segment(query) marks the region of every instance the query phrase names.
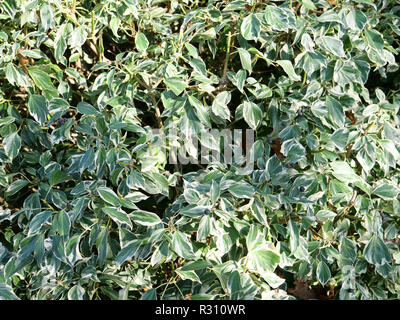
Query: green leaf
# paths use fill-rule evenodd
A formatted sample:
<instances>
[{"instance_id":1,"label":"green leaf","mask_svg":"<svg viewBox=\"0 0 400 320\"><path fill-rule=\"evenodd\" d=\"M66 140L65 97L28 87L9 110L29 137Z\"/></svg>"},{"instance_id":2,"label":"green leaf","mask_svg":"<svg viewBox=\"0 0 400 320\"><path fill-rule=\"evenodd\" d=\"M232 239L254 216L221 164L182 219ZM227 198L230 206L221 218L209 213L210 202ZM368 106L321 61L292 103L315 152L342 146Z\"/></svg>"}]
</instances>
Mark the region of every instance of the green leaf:
<instances>
[{"instance_id":1,"label":"green leaf","mask_svg":"<svg viewBox=\"0 0 400 320\"><path fill-rule=\"evenodd\" d=\"M45 94L48 94L48 97L58 97L58 92L56 88L53 84L48 73L45 72L35 68L29 68L28 70L30 76L34 82L37 87L44 91Z\"/></svg>"},{"instance_id":2,"label":"green leaf","mask_svg":"<svg viewBox=\"0 0 400 320\"><path fill-rule=\"evenodd\" d=\"M187 87L187 83L185 81L178 77L172 77L165 79L164 82L169 89L173 91L175 95L179 96L185 89Z\"/></svg>"},{"instance_id":3,"label":"green leaf","mask_svg":"<svg viewBox=\"0 0 400 320\"><path fill-rule=\"evenodd\" d=\"M53 220L52 226L53 230L57 231L60 236L68 236L70 232L71 224L71 222L70 218L67 213L63 210L61 210L56 214L54 215Z\"/></svg>"},{"instance_id":4,"label":"green leaf","mask_svg":"<svg viewBox=\"0 0 400 320\"><path fill-rule=\"evenodd\" d=\"M248 267L249 269L262 274L269 272L273 272L279 263L280 261L280 256L276 253L272 251L264 249L261 249L249 252L248 257Z\"/></svg>"},{"instance_id":5,"label":"green leaf","mask_svg":"<svg viewBox=\"0 0 400 320\"><path fill-rule=\"evenodd\" d=\"M234 298L238 295L242 288L241 286L240 275L238 271L236 270L230 274L228 281L228 291L231 295L231 299L236 299Z\"/></svg>"},{"instance_id":6,"label":"green leaf","mask_svg":"<svg viewBox=\"0 0 400 320\"><path fill-rule=\"evenodd\" d=\"M64 38L63 33L65 32L65 28L62 28L57 35L54 42L54 56L57 62L61 62L63 65L67 65L67 60L64 55L65 52L67 48L67 39Z\"/></svg>"},{"instance_id":7,"label":"green leaf","mask_svg":"<svg viewBox=\"0 0 400 320\"><path fill-rule=\"evenodd\" d=\"M241 33L243 37L247 40L256 40L258 37L260 32L261 24L259 20L255 14L251 14L249 15L243 19L241 26Z\"/></svg>"},{"instance_id":8,"label":"green leaf","mask_svg":"<svg viewBox=\"0 0 400 320\"><path fill-rule=\"evenodd\" d=\"M81 174L88 168L93 166L95 157L93 148L89 148L83 155L80 160L79 165L79 170Z\"/></svg>"},{"instance_id":9,"label":"green leaf","mask_svg":"<svg viewBox=\"0 0 400 320\"><path fill-rule=\"evenodd\" d=\"M52 211L48 210L47 210L35 215L31 221L29 225L29 235L36 234L40 229L49 219L53 213Z\"/></svg>"},{"instance_id":10,"label":"green leaf","mask_svg":"<svg viewBox=\"0 0 400 320\"><path fill-rule=\"evenodd\" d=\"M78 112L79 112L86 115L92 115L99 116L100 114L100 112L96 110L93 106L88 103L84 102L79 102L77 106L77 108Z\"/></svg>"},{"instance_id":11,"label":"green leaf","mask_svg":"<svg viewBox=\"0 0 400 320\"><path fill-rule=\"evenodd\" d=\"M370 47L371 47L377 50L382 50L384 47L384 41L382 35L377 31L373 29L369 30L365 30L364 33L368 43Z\"/></svg>"},{"instance_id":12,"label":"green leaf","mask_svg":"<svg viewBox=\"0 0 400 320\"><path fill-rule=\"evenodd\" d=\"M366 172L368 172L374 167L375 163L375 158L371 157L370 155L365 148L361 148L357 154L356 158Z\"/></svg>"},{"instance_id":13,"label":"green leaf","mask_svg":"<svg viewBox=\"0 0 400 320\"><path fill-rule=\"evenodd\" d=\"M211 201L212 203L216 203L220 196L220 186L217 182L213 180L211 184L210 191L210 195Z\"/></svg>"},{"instance_id":14,"label":"green leaf","mask_svg":"<svg viewBox=\"0 0 400 320\"><path fill-rule=\"evenodd\" d=\"M323 14L319 16L317 20L322 23L331 22L339 23L342 24L342 21L338 14L332 10L330 10L323 13Z\"/></svg>"},{"instance_id":15,"label":"green leaf","mask_svg":"<svg viewBox=\"0 0 400 320\"><path fill-rule=\"evenodd\" d=\"M142 240L135 239L125 244L119 252L115 259L117 265L120 265L126 261L131 259L137 252L142 244Z\"/></svg>"},{"instance_id":16,"label":"green leaf","mask_svg":"<svg viewBox=\"0 0 400 320\"><path fill-rule=\"evenodd\" d=\"M0 283L0 300L20 300L13 291L12 287L6 284L2 283Z\"/></svg>"},{"instance_id":17,"label":"green leaf","mask_svg":"<svg viewBox=\"0 0 400 320\"><path fill-rule=\"evenodd\" d=\"M298 226L295 222L290 219L288 225L287 229L290 237L289 242L290 246L290 250L293 252L296 250L299 244L300 232L300 230Z\"/></svg>"},{"instance_id":18,"label":"green leaf","mask_svg":"<svg viewBox=\"0 0 400 320\"><path fill-rule=\"evenodd\" d=\"M231 194L239 198L252 198L255 192L254 187L247 183L243 182L238 182L240 183L234 183L228 190Z\"/></svg>"},{"instance_id":19,"label":"green leaf","mask_svg":"<svg viewBox=\"0 0 400 320\"><path fill-rule=\"evenodd\" d=\"M149 45L149 42L145 35L141 32L137 32L135 39L135 44L138 50L141 51L146 51ZM177 95L179 95L178 93Z\"/></svg>"},{"instance_id":20,"label":"green leaf","mask_svg":"<svg viewBox=\"0 0 400 320\"><path fill-rule=\"evenodd\" d=\"M343 42L340 40L334 37L328 36L322 36L321 39L321 45L328 51L334 55L338 57L345 57L345 53L343 47Z\"/></svg>"},{"instance_id":21,"label":"green leaf","mask_svg":"<svg viewBox=\"0 0 400 320\"><path fill-rule=\"evenodd\" d=\"M229 72L228 73L228 77L231 82L238 88L241 93L244 93L244 87L247 76L247 74L246 70L242 69L240 69L236 74Z\"/></svg>"},{"instance_id":22,"label":"green leaf","mask_svg":"<svg viewBox=\"0 0 400 320\"><path fill-rule=\"evenodd\" d=\"M368 262L377 266L381 266L385 264L386 263L391 263L392 261L392 257L387 247L380 237L376 234L371 237L371 238L365 247L363 251L363 254L365 258Z\"/></svg>"},{"instance_id":23,"label":"green leaf","mask_svg":"<svg viewBox=\"0 0 400 320\"><path fill-rule=\"evenodd\" d=\"M71 288L68 292L68 300L83 300L83 299L85 292L84 288L80 285L78 284L71 287Z\"/></svg>"},{"instance_id":24,"label":"green leaf","mask_svg":"<svg viewBox=\"0 0 400 320\"><path fill-rule=\"evenodd\" d=\"M292 139L286 140L281 146L281 150L282 154L286 156L286 160L292 162L296 162L303 158L303 157L306 153L306 151L302 144L301 144L294 138Z\"/></svg>"},{"instance_id":25,"label":"green leaf","mask_svg":"<svg viewBox=\"0 0 400 320\"><path fill-rule=\"evenodd\" d=\"M229 106L227 106L231 99L231 93L227 91L225 91L218 94L213 102L212 107L212 112L217 116L223 118L221 119L229 120L230 118L230 111L228 107Z\"/></svg>"},{"instance_id":26,"label":"green leaf","mask_svg":"<svg viewBox=\"0 0 400 320\"><path fill-rule=\"evenodd\" d=\"M65 246L65 253L68 263L73 266L78 260L82 259L82 257L80 253L80 249L79 244L80 246L80 240L82 235L79 233L78 233L71 235L71 236L68 240Z\"/></svg>"},{"instance_id":27,"label":"green leaf","mask_svg":"<svg viewBox=\"0 0 400 320\"><path fill-rule=\"evenodd\" d=\"M45 32L47 32L49 28L52 24L53 20L53 11L51 7L48 3L44 3L41 5L40 12L40 16L41 24Z\"/></svg>"},{"instance_id":28,"label":"green leaf","mask_svg":"<svg viewBox=\"0 0 400 320\"><path fill-rule=\"evenodd\" d=\"M6 189L5 193L6 197L8 197L12 196L30 183L28 181L23 179L20 179L15 181Z\"/></svg>"},{"instance_id":29,"label":"green leaf","mask_svg":"<svg viewBox=\"0 0 400 320\"><path fill-rule=\"evenodd\" d=\"M359 10L351 9L347 15L346 16L346 22L350 29L355 30L363 30L367 22L367 18L363 12Z\"/></svg>"},{"instance_id":30,"label":"green leaf","mask_svg":"<svg viewBox=\"0 0 400 320\"><path fill-rule=\"evenodd\" d=\"M253 224L252 226L251 224L249 231L247 235L246 240L247 249L250 251L254 251L258 249L262 249L265 242L263 238L263 234L260 230L260 229L257 224Z\"/></svg>"},{"instance_id":31,"label":"green leaf","mask_svg":"<svg viewBox=\"0 0 400 320\"><path fill-rule=\"evenodd\" d=\"M208 127L211 127L211 124L209 115L207 110L202 103L202 102L195 97L189 94L188 99L189 102L195 109L196 114L201 122Z\"/></svg>"},{"instance_id":32,"label":"green leaf","mask_svg":"<svg viewBox=\"0 0 400 320\"><path fill-rule=\"evenodd\" d=\"M300 81L301 79L301 77L295 73L295 71L291 62L292 61L286 60L277 60L276 62L283 68L285 72L289 77L292 81Z\"/></svg>"},{"instance_id":33,"label":"green leaf","mask_svg":"<svg viewBox=\"0 0 400 320\"><path fill-rule=\"evenodd\" d=\"M204 76L206 77L207 75L207 67L202 59L198 58L191 58L189 62L191 66L192 66L194 70L200 73Z\"/></svg>"},{"instance_id":34,"label":"green leaf","mask_svg":"<svg viewBox=\"0 0 400 320\"><path fill-rule=\"evenodd\" d=\"M260 223L265 226L268 226L268 220L263 205L259 200L255 199L251 206L251 210L253 214Z\"/></svg>"},{"instance_id":35,"label":"green leaf","mask_svg":"<svg viewBox=\"0 0 400 320\"><path fill-rule=\"evenodd\" d=\"M400 192L400 188L392 183L386 180L382 180L379 184L372 192L372 194L380 197L385 200L395 200Z\"/></svg>"},{"instance_id":36,"label":"green leaf","mask_svg":"<svg viewBox=\"0 0 400 320\"><path fill-rule=\"evenodd\" d=\"M139 224L145 226L154 226L158 224L162 223L161 219L154 213L146 211L141 210L137 210L132 213L132 220L137 224Z\"/></svg>"},{"instance_id":37,"label":"green leaf","mask_svg":"<svg viewBox=\"0 0 400 320\"><path fill-rule=\"evenodd\" d=\"M149 289L143 293L140 300L157 300L156 289L152 288Z\"/></svg>"},{"instance_id":38,"label":"green leaf","mask_svg":"<svg viewBox=\"0 0 400 320\"><path fill-rule=\"evenodd\" d=\"M51 186L54 186L60 183L70 180L71 178L68 174L63 171L59 170L57 170L53 172L50 177L49 182Z\"/></svg>"},{"instance_id":39,"label":"green leaf","mask_svg":"<svg viewBox=\"0 0 400 320\"><path fill-rule=\"evenodd\" d=\"M254 103L249 101L245 101L243 104L243 116L248 125L254 130L256 130L260 124L263 117L263 113L261 109L258 105Z\"/></svg>"},{"instance_id":40,"label":"green leaf","mask_svg":"<svg viewBox=\"0 0 400 320\"><path fill-rule=\"evenodd\" d=\"M69 40L69 44L71 48L76 48L80 47L85 43L87 36L87 31L84 25L79 25L81 26L76 27L71 34L70 38L67 40Z\"/></svg>"},{"instance_id":41,"label":"green leaf","mask_svg":"<svg viewBox=\"0 0 400 320\"><path fill-rule=\"evenodd\" d=\"M5 68L5 74L6 78L11 85L13 85L16 83L18 84L19 81L18 80L20 76L17 69L14 66L11 62L7 64Z\"/></svg>"},{"instance_id":42,"label":"green leaf","mask_svg":"<svg viewBox=\"0 0 400 320\"><path fill-rule=\"evenodd\" d=\"M251 55L247 50L242 48L238 48L238 50L241 62L243 69L246 69L250 74L252 70L252 66Z\"/></svg>"},{"instance_id":43,"label":"green leaf","mask_svg":"<svg viewBox=\"0 0 400 320\"><path fill-rule=\"evenodd\" d=\"M43 126L46 123L47 119L48 110L45 97L44 96L36 95L34 94L29 97L28 106L28 108L29 112L38 123Z\"/></svg>"},{"instance_id":44,"label":"green leaf","mask_svg":"<svg viewBox=\"0 0 400 320\"><path fill-rule=\"evenodd\" d=\"M100 231L96 241L96 246L98 253L98 258L97 260L100 266L104 266L103 265L107 257L108 237L109 233L107 228L102 228Z\"/></svg>"},{"instance_id":45,"label":"green leaf","mask_svg":"<svg viewBox=\"0 0 400 320\"><path fill-rule=\"evenodd\" d=\"M288 29L296 29L296 17L291 9L268 5L265 9L265 20L271 25L272 29L280 31L284 31L288 32Z\"/></svg>"},{"instance_id":46,"label":"green leaf","mask_svg":"<svg viewBox=\"0 0 400 320\"><path fill-rule=\"evenodd\" d=\"M191 243L187 238L186 235L179 231L177 231L173 233L172 238L172 250L173 250L180 256L185 259L195 259L195 257Z\"/></svg>"},{"instance_id":47,"label":"green leaf","mask_svg":"<svg viewBox=\"0 0 400 320\"><path fill-rule=\"evenodd\" d=\"M11 160L15 158L18 154L21 147L21 139L17 132L14 132L4 138L2 143L4 148L5 153Z\"/></svg>"},{"instance_id":48,"label":"green leaf","mask_svg":"<svg viewBox=\"0 0 400 320\"><path fill-rule=\"evenodd\" d=\"M127 194L121 199L119 200L122 202L126 200L130 202L136 203L147 199L149 198L148 196L140 192L132 192L128 194Z\"/></svg>"},{"instance_id":49,"label":"green leaf","mask_svg":"<svg viewBox=\"0 0 400 320\"><path fill-rule=\"evenodd\" d=\"M286 280L283 278L282 278L275 273L271 272L265 272L261 274L263 275L262 276L271 288L275 289L281 286Z\"/></svg>"},{"instance_id":50,"label":"green leaf","mask_svg":"<svg viewBox=\"0 0 400 320\"><path fill-rule=\"evenodd\" d=\"M310 10L317 10L317 9L313 2L311 1L313 0L300 0L300 3L305 7Z\"/></svg>"},{"instance_id":51,"label":"green leaf","mask_svg":"<svg viewBox=\"0 0 400 320\"><path fill-rule=\"evenodd\" d=\"M332 134L331 139L334 144L341 150L343 150L347 145L349 135L349 131L347 129L343 128L339 129L338 129Z\"/></svg>"},{"instance_id":52,"label":"green leaf","mask_svg":"<svg viewBox=\"0 0 400 320\"><path fill-rule=\"evenodd\" d=\"M329 119L335 127L343 127L344 125L345 119L345 115L341 104L334 98L330 96L327 96L325 102L327 107L328 113L328 117Z\"/></svg>"},{"instance_id":53,"label":"green leaf","mask_svg":"<svg viewBox=\"0 0 400 320\"><path fill-rule=\"evenodd\" d=\"M348 61L344 62L340 60L337 60L335 65L333 78L335 82L336 82L341 86L343 87L348 84L354 82L358 81L360 79L358 70L354 65L349 63ZM358 82L362 83L362 80Z\"/></svg>"},{"instance_id":54,"label":"green leaf","mask_svg":"<svg viewBox=\"0 0 400 320\"><path fill-rule=\"evenodd\" d=\"M119 38L118 32L119 26L120 28L121 21L118 17L114 16L113 16L110 21L110 27L115 37ZM136 45L137 47L137 44Z\"/></svg>"},{"instance_id":55,"label":"green leaf","mask_svg":"<svg viewBox=\"0 0 400 320\"><path fill-rule=\"evenodd\" d=\"M131 229L133 226L133 225L128 214L124 211L122 209L110 207L106 207L102 208L103 211L104 212L113 220L118 224L127 224Z\"/></svg>"},{"instance_id":56,"label":"green leaf","mask_svg":"<svg viewBox=\"0 0 400 320\"><path fill-rule=\"evenodd\" d=\"M317 218L322 221L334 221L332 220L336 217L336 213L332 211L328 210L319 210L316 214L316 218Z\"/></svg>"},{"instance_id":57,"label":"green leaf","mask_svg":"<svg viewBox=\"0 0 400 320\"><path fill-rule=\"evenodd\" d=\"M207 210L209 210L209 207L203 206L198 206L194 204L192 204L187 207L183 208L180 210L180 214L191 217L200 217L206 214Z\"/></svg>"},{"instance_id":58,"label":"green leaf","mask_svg":"<svg viewBox=\"0 0 400 320\"><path fill-rule=\"evenodd\" d=\"M317 277L319 282L324 286L329 281L331 277L331 273L329 268L327 264L325 262L321 261L320 261L317 267Z\"/></svg>"},{"instance_id":59,"label":"green leaf","mask_svg":"<svg viewBox=\"0 0 400 320\"><path fill-rule=\"evenodd\" d=\"M197 233L197 241L199 241L205 239L209 236L211 228L211 225L212 221L209 215L204 215L200 220Z\"/></svg>"},{"instance_id":60,"label":"green leaf","mask_svg":"<svg viewBox=\"0 0 400 320\"><path fill-rule=\"evenodd\" d=\"M189 262L180 268L183 271L198 270L202 270L208 267L211 267L211 264L208 262L204 260L196 260L198 261Z\"/></svg>"},{"instance_id":61,"label":"green leaf","mask_svg":"<svg viewBox=\"0 0 400 320\"><path fill-rule=\"evenodd\" d=\"M352 265L355 261L357 257L357 248L353 241L345 237L341 239L340 248L340 253L343 264L348 265Z\"/></svg>"},{"instance_id":62,"label":"green leaf","mask_svg":"<svg viewBox=\"0 0 400 320\"><path fill-rule=\"evenodd\" d=\"M198 58L199 56L197 48L191 44L187 42L186 41L185 46L189 53L189 55L195 58Z\"/></svg>"},{"instance_id":63,"label":"green leaf","mask_svg":"<svg viewBox=\"0 0 400 320\"><path fill-rule=\"evenodd\" d=\"M194 282L197 282L201 284L203 283L201 281L197 274L193 271L184 271L180 269L177 269L175 272L180 276L182 280L190 280Z\"/></svg>"},{"instance_id":64,"label":"green leaf","mask_svg":"<svg viewBox=\"0 0 400 320\"><path fill-rule=\"evenodd\" d=\"M114 191L109 188L105 187L99 187L97 190L101 198L106 202L116 207L117 207L121 206L119 197L114 193Z\"/></svg>"},{"instance_id":65,"label":"green leaf","mask_svg":"<svg viewBox=\"0 0 400 320\"><path fill-rule=\"evenodd\" d=\"M330 162L330 166L333 171L332 173L335 178L346 183L353 183L359 180L360 178L359 176L355 174L353 169L351 168L347 162L341 161L335 161L331 163Z\"/></svg>"}]
</instances>

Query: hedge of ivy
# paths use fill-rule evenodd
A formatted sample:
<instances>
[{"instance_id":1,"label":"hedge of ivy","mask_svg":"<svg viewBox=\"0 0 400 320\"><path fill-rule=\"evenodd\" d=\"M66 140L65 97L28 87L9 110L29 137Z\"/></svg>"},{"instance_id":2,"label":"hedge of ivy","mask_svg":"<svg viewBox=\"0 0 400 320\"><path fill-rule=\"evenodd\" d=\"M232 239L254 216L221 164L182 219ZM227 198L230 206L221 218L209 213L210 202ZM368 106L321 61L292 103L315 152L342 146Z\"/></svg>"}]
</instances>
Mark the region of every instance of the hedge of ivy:
<instances>
[{"instance_id":1,"label":"hedge of ivy","mask_svg":"<svg viewBox=\"0 0 400 320\"><path fill-rule=\"evenodd\" d=\"M65 0L2 0L0 10L0 299L395 299L400 299L400 262L399 239L400 215L400 81L398 69L400 34L400 6L397 0L305 0L263 1ZM243 159L228 163L216 159L206 164L170 164L169 149L156 144L161 135L174 128L184 135L170 143L193 155L190 137L199 136L201 144L209 144L199 134L210 129L254 129L255 142L251 149L255 167L244 166Z\"/></svg>"}]
</instances>

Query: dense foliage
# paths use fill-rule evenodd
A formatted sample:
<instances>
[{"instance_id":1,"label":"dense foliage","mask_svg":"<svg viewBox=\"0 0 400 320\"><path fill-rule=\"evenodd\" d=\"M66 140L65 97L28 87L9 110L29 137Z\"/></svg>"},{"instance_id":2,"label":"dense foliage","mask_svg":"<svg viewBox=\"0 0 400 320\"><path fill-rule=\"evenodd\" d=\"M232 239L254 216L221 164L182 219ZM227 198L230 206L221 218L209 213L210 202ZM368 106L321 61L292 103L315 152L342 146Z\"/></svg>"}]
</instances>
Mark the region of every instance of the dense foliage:
<instances>
[{"instance_id":1,"label":"dense foliage","mask_svg":"<svg viewBox=\"0 0 400 320\"><path fill-rule=\"evenodd\" d=\"M399 241L400 219L400 82L398 68L400 32L400 6L396 0L308 0L262 1L66 0L3 0L0 7L0 299L363 299L400 299L400 260ZM167 151L157 143L160 134L174 127L187 137L170 142L193 154L189 137L208 129L255 129L254 169L239 160L230 165L216 159L207 164L170 164Z\"/></svg>"}]
</instances>

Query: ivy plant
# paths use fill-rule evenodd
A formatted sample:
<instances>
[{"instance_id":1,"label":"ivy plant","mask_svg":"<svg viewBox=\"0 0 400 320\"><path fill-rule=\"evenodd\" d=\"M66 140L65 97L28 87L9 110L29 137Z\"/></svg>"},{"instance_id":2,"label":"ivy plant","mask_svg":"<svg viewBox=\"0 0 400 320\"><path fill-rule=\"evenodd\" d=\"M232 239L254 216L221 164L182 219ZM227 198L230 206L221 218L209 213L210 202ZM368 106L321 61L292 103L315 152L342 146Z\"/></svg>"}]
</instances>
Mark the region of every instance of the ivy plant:
<instances>
[{"instance_id":1,"label":"ivy plant","mask_svg":"<svg viewBox=\"0 0 400 320\"><path fill-rule=\"evenodd\" d=\"M278 0L262 1L146 0L102 1L76 0L5 0L0 2L0 299L292 299L310 297L321 299L400 299L400 279L400 80L399 76L400 6L396 0ZM210 130L252 129L255 143L247 147L255 164L247 167L243 159L226 162L217 157L207 162L171 162L172 149L195 158L201 155L190 139L197 137L201 145L218 151L224 144L215 136L201 134ZM178 134L163 144L163 138L174 129Z\"/></svg>"}]
</instances>

